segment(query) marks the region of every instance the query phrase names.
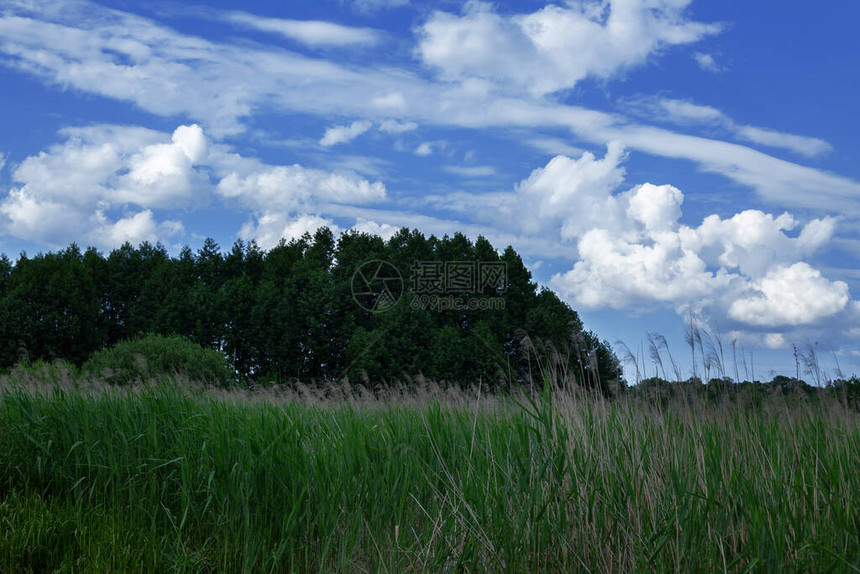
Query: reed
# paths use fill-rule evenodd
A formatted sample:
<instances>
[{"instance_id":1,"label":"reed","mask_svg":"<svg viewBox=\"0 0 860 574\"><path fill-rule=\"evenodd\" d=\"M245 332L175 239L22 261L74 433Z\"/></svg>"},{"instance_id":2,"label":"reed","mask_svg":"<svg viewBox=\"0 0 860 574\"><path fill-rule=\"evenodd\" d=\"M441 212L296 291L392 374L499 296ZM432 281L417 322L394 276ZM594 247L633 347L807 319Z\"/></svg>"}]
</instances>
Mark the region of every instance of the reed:
<instances>
[{"instance_id":1,"label":"reed","mask_svg":"<svg viewBox=\"0 0 860 574\"><path fill-rule=\"evenodd\" d=\"M651 402L633 397L610 401L554 386L548 376L539 392L500 397L477 391L447 391L424 381L424 393L334 390L299 393L251 392L197 388L174 376L123 388L107 387L62 373L17 373L0 382L0 572L76 571L281 572L332 571L733 571L858 571L860 564L860 419L837 401L751 405L687 401Z\"/></svg>"}]
</instances>

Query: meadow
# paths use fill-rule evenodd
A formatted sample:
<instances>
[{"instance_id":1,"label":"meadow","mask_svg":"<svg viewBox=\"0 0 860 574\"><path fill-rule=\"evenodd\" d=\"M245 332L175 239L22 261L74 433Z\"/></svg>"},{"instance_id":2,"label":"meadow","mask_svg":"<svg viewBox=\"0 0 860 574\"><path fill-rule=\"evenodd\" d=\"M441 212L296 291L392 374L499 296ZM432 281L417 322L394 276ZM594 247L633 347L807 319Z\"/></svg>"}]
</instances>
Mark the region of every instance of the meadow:
<instances>
[{"instance_id":1,"label":"meadow","mask_svg":"<svg viewBox=\"0 0 860 574\"><path fill-rule=\"evenodd\" d=\"M740 400L715 404L691 398L660 402L621 397L612 401L554 388L549 379L541 392L492 397L479 390L447 389L422 380L384 391L337 386L248 391L205 389L175 375L115 388L45 364L33 369L16 368L0 380L0 572L361 572L459 571L704 572L860 572L860 415L834 400L779 396L762 404Z\"/></svg>"}]
</instances>

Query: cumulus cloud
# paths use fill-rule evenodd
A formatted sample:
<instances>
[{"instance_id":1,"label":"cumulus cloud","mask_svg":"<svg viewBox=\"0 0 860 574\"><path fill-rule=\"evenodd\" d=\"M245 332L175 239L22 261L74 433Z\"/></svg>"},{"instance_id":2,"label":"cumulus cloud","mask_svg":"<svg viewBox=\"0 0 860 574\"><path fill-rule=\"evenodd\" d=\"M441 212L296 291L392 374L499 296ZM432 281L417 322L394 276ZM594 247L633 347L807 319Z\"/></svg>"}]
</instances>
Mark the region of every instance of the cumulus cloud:
<instances>
[{"instance_id":1,"label":"cumulus cloud","mask_svg":"<svg viewBox=\"0 0 860 574\"><path fill-rule=\"evenodd\" d=\"M259 210L294 211L311 209L327 202L335 202L345 204L361 204L384 200L386 193L385 186L380 182L371 183L362 178L347 174L322 173L299 165L287 166L254 166L244 169L244 173L232 172L225 176L216 186L217 193L223 197L236 199L249 208Z\"/></svg>"},{"instance_id":2,"label":"cumulus cloud","mask_svg":"<svg viewBox=\"0 0 860 574\"><path fill-rule=\"evenodd\" d=\"M383 132L391 134L398 134L415 130L419 126L413 122L401 122L394 120L383 120L380 124L379 129Z\"/></svg>"},{"instance_id":3,"label":"cumulus cloud","mask_svg":"<svg viewBox=\"0 0 860 574\"><path fill-rule=\"evenodd\" d=\"M531 206L507 222L526 234L557 233L560 240L573 243L577 257L571 270L554 275L549 284L580 308L629 308L659 304L671 305L680 312L692 309L720 317L740 327L755 328L811 325L845 310L850 299L847 283L829 280L805 261L830 243L837 223L833 218L814 219L802 225L790 214L775 215L749 209L726 218L710 214L697 226L682 225L684 193L672 185L641 184L624 191L623 147L612 143L602 159L587 152L577 159L558 156L521 183L519 200Z\"/></svg>"},{"instance_id":4,"label":"cumulus cloud","mask_svg":"<svg viewBox=\"0 0 860 574\"><path fill-rule=\"evenodd\" d=\"M146 207L178 207L187 204L194 199L195 191L209 185L208 175L201 171L195 170L193 166L204 164L208 154L209 142L197 124L190 126L179 126L171 137L171 143L148 145L128 160L128 173L121 176L116 186L115 199L123 203L134 203Z\"/></svg>"},{"instance_id":5,"label":"cumulus cloud","mask_svg":"<svg viewBox=\"0 0 860 574\"><path fill-rule=\"evenodd\" d=\"M49 244L57 244L65 241L65 235L78 236L86 229L87 219L76 211L71 211L68 206L55 200L40 198L26 188L13 188L0 205L0 214L4 215L0 223L0 233L11 236Z\"/></svg>"},{"instance_id":6,"label":"cumulus cloud","mask_svg":"<svg viewBox=\"0 0 860 574\"><path fill-rule=\"evenodd\" d=\"M319 143L323 146L328 147L343 143L347 143L366 132L372 127L372 123L368 121L357 121L347 126L336 126L328 129Z\"/></svg>"},{"instance_id":7,"label":"cumulus cloud","mask_svg":"<svg viewBox=\"0 0 860 574\"><path fill-rule=\"evenodd\" d=\"M419 156L426 157L432 155L433 149L431 142L423 142L415 149L415 154Z\"/></svg>"},{"instance_id":8,"label":"cumulus cloud","mask_svg":"<svg viewBox=\"0 0 860 574\"><path fill-rule=\"evenodd\" d=\"M715 58L710 54L699 52L694 52L693 57L700 68L705 71L716 73L724 71L724 68L716 62Z\"/></svg>"},{"instance_id":9,"label":"cumulus cloud","mask_svg":"<svg viewBox=\"0 0 860 574\"><path fill-rule=\"evenodd\" d=\"M844 310L850 299L848 285L842 281L831 281L823 277L820 272L804 262L799 262L789 266L778 266L772 269L762 278L752 283L750 293L733 301L729 309L729 317L751 325L771 327L790 325L804 325L829 317Z\"/></svg>"},{"instance_id":10,"label":"cumulus cloud","mask_svg":"<svg viewBox=\"0 0 860 574\"><path fill-rule=\"evenodd\" d=\"M210 175L202 168L207 159L209 142L198 125L179 126L171 135L142 128L114 126L96 126L64 129L61 134L66 140L22 161L12 175L14 185L0 202L0 211L3 215L2 231L17 238L54 245L89 237L101 247L123 239L156 240L177 227L172 224L162 228L156 221L150 208L173 209L187 207L206 201ZM113 221L108 214L112 210L134 212Z\"/></svg>"},{"instance_id":11,"label":"cumulus cloud","mask_svg":"<svg viewBox=\"0 0 860 574\"><path fill-rule=\"evenodd\" d=\"M572 87L587 77L608 78L626 70L644 64L651 55L674 45L690 44L720 31L720 25L695 22L686 19L684 12L690 0L634 0L607 2L576 2L561 6L551 4L536 12L510 16L499 14L490 4L473 0L466 3L463 14L456 15L440 11L434 12L420 30L421 40L417 51L425 63L439 70L444 78L454 80L485 78L506 86L514 85L537 96Z\"/></svg>"},{"instance_id":12,"label":"cumulus cloud","mask_svg":"<svg viewBox=\"0 0 860 574\"><path fill-rule=\"evenodd\" d=\"M268 166L256 161L241 160L233 162L228 173L226 161L221 168L222 178L216 186L216 193L224 199L236 202L240 207L251 211L252 219L244 225L240 232L241 237L255 240L263 247L272 247L282 239L292 239L323 226L331 227L336 233L340 228L325 213L344 213L355 216L359 215L354 206L367 205L382 201L386 198L386 188L382 182L372 182L350 173L328 173L298 165L286 166Z\"/></svg>"},{"instance_id":13,"label":"cumulus cloud","mask_svg":"<svg viewBox=\"0 0 860 574\"><path fill-rule=\"evenodd\" d=\"M312 234L321 227L329 227L333 233L339 233L340 229L332 220L315 215L305 214L294 216L282 213L269 213L259 217L256 221L245 223L238 235L244 239L254 239L262 249L270 249L278 244L282 239L288 241L302 237L306 233Z\"/></svg>"},{"instance_id":14,"label":"cumulus cloud","mask_svg":"<svg viewBox=\"0 0 860 574\"><path fill-rule=\"evenodd\" d=\"M577 244L580 259L569 272L552 277L550 285L574 300L579 305L589 308L629 308L637 304L668 303L676 305L711 297L716 289L727 286L730 279L725 273L715 274L707 270L703 261L694 253L683 248L677 236L671 232L652 236L650 241L631 241L615 235L608 230L596 228L585 232Z\"/></svg>"},{"instance_id":15,"label":"cumulus cloud","mask_svg":"<svg viewBox=\"0 0 860 574\"><path fill-rule=\"evenodd\" d=\"M274 33L311 47L333 46L338 47L374 46L379 40L379 32L366 28L356 28L323 21L298 20L271 18L266 18L243 12L236 11L225 14L225 19L235 24L265 32Z\"/></svg>"},{"instance_id":16,"label":"cumulus cloud","mask_svg":"<svg viewBox=\"0 0 860 574\"><path fill-rule=\"evenodd\" d=\"M427 157L441 151L445 150L448 146L448 142L444 140L438 140L436 141L429 141L423 142L415 149L414 153L419 156L423 157Z\"/></svg>"},{"instance_id":17,"label":"cumulus cloud","mask_svg":"<svg viewBox=\"0 0 860 574\"><path fill-rule=\"evenodd\" d=\"M357 222L352 228L352 230L362 233L367 233L373 235L379 236L387 241L399 231L400 227L386 223L380 223L362 218L358 218Z\"/></svg>"},{"instance_id":18,"label":"cumulus cloud","mask_svg":"<svg viewBox=\"0 0 860 574\"><path fill-rule=\"evenodd\" d=\"M348 143L372 129L377 129L381 132L391 135L396 135L415 130L418 128L418 124L414 122L403 122L390 119L380 121L376 124L366 120L360 120L344 126L335 126L326 130L324 135L319 142L323 147L330 147L340 144Z\"/></svg>"},{"instance_id":19,"label":"cumulus cloud","mask_svg":"<svg viewBox=\"0 0 860 574\"><path fill-rule=\"evenodd\" d=\"M767 333L764 337L763 341L766 347L770 349L777 349L784 348L787 343L785 337L782 333Z\"/></svg>"},{"instance_id":20,"label":"cumulus cloud","mask_svg":"<svg viewBox=\"0 0 860 574\"><path fill-rule=\"evenodd\" d=\"M213 144L198 125L179 126L171 135L138 127L106 125L64 129L61 134L66 140L22 161L12 175L14 184L0 200L0 234L55 247L74 241L110 248L124 242L161 241L184 234L184 225L175 216L176 211L205 206L214 196L250 212L253 220L242 229L243 237L259 238L261 244L270 245L333 221L321 213L381 201L387 196L384 184L370 182L349 172L332 173L299 166L273 166L235 153L225 144Z\"/></svg>"},{"instance_id":21,"label":"cumulus cloud","mask_svg":"<svg viewBox=\"0 0 860 574\"><path fill-rule=\"evenodd\" d=\"M515 202L519 205L530 205L528 210L515 210L517 224L525 233L535 234L547 229L561 228L561 238L568 239L578 237L588 230L604 222L618 221L621 216L619 205L612 193L624 180L625 171L621 164L625 151L621 142L613 142L608 146L605 158L597 159L591 152L585 152L577 159L558 155L544 167L533 171L531 175L517 186ZM617 223L611 223L612 228L617 227Z\"/></svg>"},{"instance_id":22,"label":"cumulus cloud","mask_svg":"<svg viewBox=\"0 0 860 574\"><path fill-rule=\"evenodd\" d=\"M783 261L810 256L829 242L835 228L835 220L831 218L811 220L796 239L785 234L797 228L798 222L787 213L776 216L756 210L746 210L724 220L717 215L708 215L697 228L683 227L678 231L686 246L695 251L710 265L738 271L747 276L760 276L776 261Z\"/></svg>"},{"instance_id":23,"label":"cumulus cloud","mask_svg":"<svg viewBox=\"0 0 860 574\"><path fill-rule=\"evenodd\" d=\"M127 242L136 245L146 241L153 243L184 233L184 227L181 222L173 220L157 221L152 211L148 209L112 222L101 211L97 211L92 220L97 224L94 230L86 235L88 243L102 246L113 247Z\"/></svg>"},{"instance_id":24,"label":"cumulus cloud","mask_svg":"<svg viewBox=\"0 0 860 574\"><path fill-rule=\"evenodd\" d=\"M388 110L394 112L402 112L407 110L407 103L404 95L400 92L393 92L372 98L371 102L372 106L381 110Z\"/></svg>"}]
</instances>

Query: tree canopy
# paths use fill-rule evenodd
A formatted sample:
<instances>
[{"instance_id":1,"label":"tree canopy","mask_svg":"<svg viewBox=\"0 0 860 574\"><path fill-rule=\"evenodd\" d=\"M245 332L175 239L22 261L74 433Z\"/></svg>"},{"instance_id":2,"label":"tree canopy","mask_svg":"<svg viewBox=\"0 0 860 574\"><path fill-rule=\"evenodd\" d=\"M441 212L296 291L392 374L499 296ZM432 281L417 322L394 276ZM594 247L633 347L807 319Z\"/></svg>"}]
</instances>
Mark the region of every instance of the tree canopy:
<instances>
[{"instance_id":1,"label":"tree canopy","mask_svg":"<svg viewBox=\"0 0 860 574\"><path fill-rule=\"evenodd\" d=\"M75 244L57 252L28 257L24 253L14 265L6 256L0 258L0 366L5 369L21 359L64 359L80 365L95 351L147 333L182 336L227 356L238 380L246 383L333 380L348 377L350 381L389 382L414 375L461 384L485 383L491 386L526 378L533 366L523 348L524 340L540 353L548 352L584 386L608 392L622 378L619 363L608 344L584 329L578 314L549 290L539 289L519 255L510 247L500 252L481 236L474 243L461 233L439 238L404 228L389 239L351 231L337 237L326 227L263 252L254 242L237 241L226 253L211 238L195 253L188 246L172 257L161 244L124 245L104 255L92 247L83 252Z\"/></svg>"}]
</instances>

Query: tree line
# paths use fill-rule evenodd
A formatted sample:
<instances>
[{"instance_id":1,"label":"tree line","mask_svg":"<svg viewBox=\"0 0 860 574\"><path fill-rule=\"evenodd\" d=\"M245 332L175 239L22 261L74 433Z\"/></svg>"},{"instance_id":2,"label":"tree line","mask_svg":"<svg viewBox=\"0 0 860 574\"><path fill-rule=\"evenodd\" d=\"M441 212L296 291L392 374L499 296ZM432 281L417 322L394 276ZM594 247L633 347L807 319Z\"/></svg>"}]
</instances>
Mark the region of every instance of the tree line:
<instances>
[{"instance_id":1,"label":"tree line","mask_svg":"<svg viewBox=\"0 0 860 574\"><path fill-rule=\"evenodd\" d=\"M608 393L621 381L621 365L608 344L584 328L578 314L548 289L539 289L512 246L500 253L482 236L473 242L461 233L439 238L403 228L386 241L378 236L350 231L336 237L329 228L324 228L264 251L253 242L236 241L226 253L210 238L195 253L187 246L174 257L161 244L125 244L105 255L92 247L83 251L76 245L32 257L22 254L16 262L0 256L0 368L8 368L20 360L63 359L80 366L93 352L146 333L181 336L224 354L242 383L338 380L372 383L399 380L419 374L434 380L470 384L480 381L491 386L525 380L534 369L535 356L553 356L580 385ZM492 305L456 308L426 305L430 299L422 288L439 288L438 282L415 281L416 262L437 270L449 263L472 274L483 264L497 272L490 284L462 283L456 297L465 300L491 300ZM361 300L367 282L376 283L369 295L389 296L388 304L372 307ZM398 277L373 277L373 261L386 262Z\"/></svg>"}]
</instances>

